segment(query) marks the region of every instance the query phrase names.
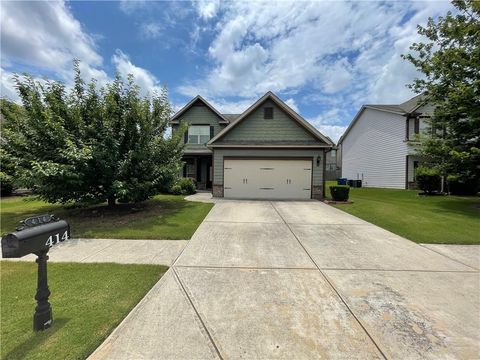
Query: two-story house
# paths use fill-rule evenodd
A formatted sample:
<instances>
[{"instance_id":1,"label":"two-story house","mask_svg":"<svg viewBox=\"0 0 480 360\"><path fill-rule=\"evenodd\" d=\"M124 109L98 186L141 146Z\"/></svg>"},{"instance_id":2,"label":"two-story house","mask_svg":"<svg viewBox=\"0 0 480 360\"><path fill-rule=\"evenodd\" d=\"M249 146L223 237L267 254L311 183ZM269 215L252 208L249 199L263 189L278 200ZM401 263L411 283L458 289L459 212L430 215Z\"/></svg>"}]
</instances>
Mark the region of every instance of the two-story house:
<instances>
[{"instance_id":1,"label":"two-story house","mask_svg":"<svg viewBox=\"0 0 480 360\"><path fill-rule=\"evenodd\" d=\"M426 120L433 112L434 107L423 99L422 95L418 95L399 105L363 105L356 115L338 143L338 153L341 158L342 177L355 180L362 180L362 185L366 187L373 187L407 189L415 186L415 170L421 162L421 158L415 154L415 149L411 146L411 142L416 141L416 135L425 131L428 127Z\"/></svg>"},{"instance_id":2,"label":"two-story house","mask_svg":"<svg viewBox=\"0 0 480 360\"><path fill-rule=\"evenodd\" d=\"M211 189L215 197L255 199L319 199L324 197L325 165L325 154L333 145L332 141L322 134L286 104L271 92L268 92L241 114L222 114L200 96L195 97L172 117L171 122L173 132L183 123L188 123L188 129L184 136L185 143L183 176L196 179L198 189Z\"/></svg>"}]
</instances>

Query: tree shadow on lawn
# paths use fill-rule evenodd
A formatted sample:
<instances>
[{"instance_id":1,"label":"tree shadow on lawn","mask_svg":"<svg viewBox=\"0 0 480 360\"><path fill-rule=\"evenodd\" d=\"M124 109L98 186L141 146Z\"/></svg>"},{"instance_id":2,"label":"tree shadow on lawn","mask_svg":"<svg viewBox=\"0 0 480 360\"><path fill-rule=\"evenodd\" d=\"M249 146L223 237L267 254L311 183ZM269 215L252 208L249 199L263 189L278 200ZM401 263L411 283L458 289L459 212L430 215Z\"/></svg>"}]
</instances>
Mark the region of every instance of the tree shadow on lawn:
<instances>
[{"instance_id":1,"label":"tree shadow on lawn","mask_svg":"<svg viewBox=\"0 0 480 360\"><path fill-rule=\"evenodd\" d=\"M21 343L14 347L9 353L5 355L4 359L21 359L25 358L30 351L35 350L39 352L41 351L40 346L44 343L48 341L50 337L51 337L64 327L70 320L66 318L60 318L56 319L54 318L52 326L48 329L43 331L37 332L32 331L29 337Z\"/></svg>"},{"instance_id":2,"label":"tree shadow on lawn","mask_svg":"<svg viewBox=\"0 0 480 360\"><path fill-rule=\"evenodd\" d=\"M437 209L434 210L444 213L456 214L462 216L470 218L480 220L480 198L468 197L463 198L461 197L454 197L446 196L442 198L438 198L437 197L438 201L431 205Z\"/></svg>"}]
</instances>

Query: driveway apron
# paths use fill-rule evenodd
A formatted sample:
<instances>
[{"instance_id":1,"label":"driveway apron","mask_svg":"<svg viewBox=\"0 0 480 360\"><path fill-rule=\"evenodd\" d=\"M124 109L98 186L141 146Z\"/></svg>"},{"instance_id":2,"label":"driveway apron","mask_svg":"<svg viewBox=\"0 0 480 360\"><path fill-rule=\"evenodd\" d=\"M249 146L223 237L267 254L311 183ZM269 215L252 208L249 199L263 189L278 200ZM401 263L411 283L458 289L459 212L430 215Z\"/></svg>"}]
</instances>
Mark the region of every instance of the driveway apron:
<instances>
[{"instance_id":1,"label":"driveway apron","mask_svg":"<svg viewBox=\"0 0 480 360\"><path fill-rule=\"evenodd\" d=\"M95 359L295 359L373 359L377 358L432 359L461 359L478 358L480 349L480 277L477 269L442 253L416 244L332 207L316 201L297 202L241 201L222 200L217 202L172 267L90 358Z\"/></svg>"}]
</instances>

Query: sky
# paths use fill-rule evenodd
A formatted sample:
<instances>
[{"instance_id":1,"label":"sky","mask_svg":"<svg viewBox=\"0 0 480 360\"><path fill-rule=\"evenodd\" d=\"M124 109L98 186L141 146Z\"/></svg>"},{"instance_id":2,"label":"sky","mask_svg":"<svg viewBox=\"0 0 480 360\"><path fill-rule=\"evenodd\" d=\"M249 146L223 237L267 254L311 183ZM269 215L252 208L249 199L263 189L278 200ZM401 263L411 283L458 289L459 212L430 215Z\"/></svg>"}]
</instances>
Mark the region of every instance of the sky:
<instances>
[{"instance_id":1,"label":"sky","mask_svg":"<svg viewBox=\"0 0 480 360\"><path fill-rule=\"evenodd\" d=\"M454 9L449 1L233 1L202 0L198 1L122 1L22 2L0 1L1 31L0 96L18 102L12 78L13 74L26 72L39 79L47 78L61 81L70 87L73 79L72 62L74 58L80 59L82 75L87 81L94 77L99 86L111 81L117 71L123 76L133 74L144 95L152 94L166 85L174 108L179 109L198 93L223 113L240 113L268 91L272 91L323 133L337 141L362 105L367 103L398 104L415 95L407 86L418 74L413 65L400 58L414 41L423 41L416 28L417 24L425 25L429 17L437 18Z\"/></svg>"}]
</instances>

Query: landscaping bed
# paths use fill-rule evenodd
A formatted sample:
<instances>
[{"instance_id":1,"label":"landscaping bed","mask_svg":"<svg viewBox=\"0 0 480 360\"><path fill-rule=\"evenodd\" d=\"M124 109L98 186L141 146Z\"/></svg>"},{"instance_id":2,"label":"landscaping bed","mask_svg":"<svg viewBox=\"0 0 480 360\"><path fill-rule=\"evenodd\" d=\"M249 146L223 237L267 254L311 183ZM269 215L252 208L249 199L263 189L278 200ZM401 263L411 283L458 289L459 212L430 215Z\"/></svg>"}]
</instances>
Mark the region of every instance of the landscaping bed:
<instances>
[{"instance_id":1,"label":"landscaping bed","mask_svg":"<svg viewBox=\"0 0 480 360\"><path fill-rule=\"evenodd\" d=\"M29 263L11 262L0 262L1 270L0 276L1 298L1 359L83 359L93 352L167 270L165 266L141 265L52 263L48 264L50 296L54 321L52 328L39 332L32 332L32 320L35 304L34 298L37 278L37 265L33 262Z\"/></svg>"},{"instance_id":2,"label":"landscaping bed","mask_svg":"<svg viewBox=\"0 0 480 360\"><path fill-rule=\"evenodd\" d=\"M186 201L183 196L167 195L159 195L147 201L137 204L119 204L114 208L108 208L105 204L83 208L66 208L60 205L54 205L36 200L32 197L20 197L2 198L0 214L2 234L13 231L20 220L30 216L46 213L54 213L57 217L67 220L71 227L71 235L75 238L163 239L190 239L197 228L211 209L213 204Z\"/></svg>"},{"instance_id":3,"label":"landscaping bed","mask_svg":"<svg viewBox=\"0 0 480 360\"><path fill-rule=\"evenodd\" d=\"M439 196L419 196L418 191L369 188L351 188L349 200L354 203L347 205L332 205L342 210L406 238L418 243L461 244L480 244L480 239L478 235L480 231L480 197Z\"/></svg>"}]
</instances>

